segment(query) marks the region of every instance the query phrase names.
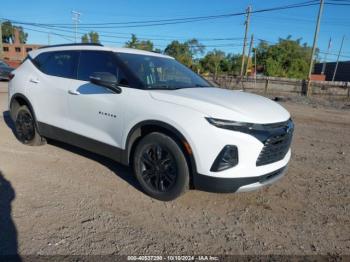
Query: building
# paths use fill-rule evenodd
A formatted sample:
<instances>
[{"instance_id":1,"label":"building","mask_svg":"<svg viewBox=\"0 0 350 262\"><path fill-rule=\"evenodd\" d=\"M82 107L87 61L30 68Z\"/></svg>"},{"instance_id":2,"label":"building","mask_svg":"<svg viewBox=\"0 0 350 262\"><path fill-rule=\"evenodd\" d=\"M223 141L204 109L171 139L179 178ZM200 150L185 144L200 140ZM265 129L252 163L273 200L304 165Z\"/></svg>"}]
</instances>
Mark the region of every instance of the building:
<instances>
[{"instance_id":1,"label":"building","mask_svg":"<svg viewBox=\"0 0 350 262\"><path fill-rule=\"evenodd\" d=\"M338 65L338 66L334 81L339 81L350 82L350 61L340 61ZM336 65L336 62L327 62L326 65L325 71L326 81L332 81L333 76ZM316 63L314 69L314 74L321 74L323 63Z\"/></svg>"},{"instance_id":2,"label":"building","mask_svg":"<svg viewBox=\"0 0 350 262\"><path fill-rule=\"evenodd\" d=\"M326 81L326 76L322 74L311 74L310 79L310 80L315 81Z\"/></svg>"},{"instance_id":3,"label":"building","mask_svg":"<svg viewBox=\"0 0 350 262\"><path fill-rule=\"evenodd\" d=\"M3 43L3 59L4 59L6 63L13 67L17 67L26 57L28 53L32 50L37 49L43 45L29 44L24 44L20 43L19 38L19 33L16 29L14 33L15 34L14 39L14 43L10 44L6 43Z\"/></svg>"}]
</instances>

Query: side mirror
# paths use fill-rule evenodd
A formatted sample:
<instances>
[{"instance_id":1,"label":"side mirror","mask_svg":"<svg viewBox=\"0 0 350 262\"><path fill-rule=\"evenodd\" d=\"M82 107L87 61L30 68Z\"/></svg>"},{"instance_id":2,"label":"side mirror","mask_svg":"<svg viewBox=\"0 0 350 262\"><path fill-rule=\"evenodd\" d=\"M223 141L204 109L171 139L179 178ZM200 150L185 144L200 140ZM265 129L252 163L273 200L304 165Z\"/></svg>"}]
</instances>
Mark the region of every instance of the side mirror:
<instances>
[{"instance_id":1,"label":"side mirror","mask_svg":"<svg viewBox=\"0 0 350 262\"><path fill-rule=\"evenodd\" d=\"M118 94L122 92L122 89L119 87L118 86L117 78L112 74L108 72L94 72L90 77L90 82L97 85L105 87L109 89Z\"/></svg>"}]
</instances>

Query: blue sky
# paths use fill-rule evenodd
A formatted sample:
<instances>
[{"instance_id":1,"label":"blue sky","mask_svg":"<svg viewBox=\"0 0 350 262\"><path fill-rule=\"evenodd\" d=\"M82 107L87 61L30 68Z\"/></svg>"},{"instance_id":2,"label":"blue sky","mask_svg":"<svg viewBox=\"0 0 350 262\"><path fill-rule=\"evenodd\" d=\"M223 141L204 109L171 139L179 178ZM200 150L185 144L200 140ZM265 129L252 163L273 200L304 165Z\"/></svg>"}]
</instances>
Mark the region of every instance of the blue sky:
<instances>
[{"instance_id":1,"label":"blue sky","mask_svg":"<svg viewBox=\"0 0 350 262\"><path fill-rule=\"evenodd\" d=\"M0 13L0 17L19 21L43 23L72 23L72 9L81 12L81 23L124 22L129 21L163 19L224 14L244 11L250 4L254 10L303 2L303 0L271 0L267 1L257 0L218 0L214 1L202 0L179 0L175 1L153 0L144 1L138 0L93 1L81 0L74 1L70 0L50 1L45 0L29 1L16 0L18 1L3 1ZM122 46L129 34L133 33L143 38L165 38L170 40L152 40L158 48L163 48L173 39L184 40L190 38L242 38L244 34L244 16L239 16L214 20L172 25L132 28L111 28L95 29L107 35L115 35L115 38L107 37L100 37L103 44L113 46ZM286 37L291 34L293 38L302 38L302 42L306 42L311 46L313 37L318 9L318 5L294 9L277 11L265 13L252 14L250 32L254 34L255 39L263 39L274 42L280 37ZM331 53L337 54L342 37L345 33L347 38L344 45L343 60L350 60L350 6L333 6L325 5L318 44L319 48L323 51L327 50L328 40L332 37ZM213 50L213 46L226 52L240 53L242 49L242 39L222 41L202 41L202 43L209 46L205 51ZM30 31L29 28L46 32L48 29L25 26L29 35L28 43L48 44L48 33ZM51 44L57 44L69 42L62 37L51 34ZM71 40L74 36L72 32L51 31L68 36ZM327 60L335 60L337 55L330 55ZM73 27L64 30L73 31ZM79 31L83 32L89 29L80 29ZM112 41L118 43L106 43Z\"/></svg>"}]
</instances>

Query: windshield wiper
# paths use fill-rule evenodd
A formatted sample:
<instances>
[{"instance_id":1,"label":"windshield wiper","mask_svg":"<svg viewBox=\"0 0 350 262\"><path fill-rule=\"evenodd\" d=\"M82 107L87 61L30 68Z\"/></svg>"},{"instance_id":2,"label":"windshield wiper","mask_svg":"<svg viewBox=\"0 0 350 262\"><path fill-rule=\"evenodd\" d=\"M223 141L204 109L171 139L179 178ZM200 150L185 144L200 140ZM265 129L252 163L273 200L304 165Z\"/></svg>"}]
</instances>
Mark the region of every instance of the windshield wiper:
<instances>
[{"instance_id":1,"label":"windshield wiper","mask_svg":"<svg viewBox=\"0 0 350 262\"><path fill-rule=\"evenodd\" d=\"M149 90L173 90L184 89L196 87L211 87L209 86L205 86L198 84L196 84L192 86L187 86L171 87L168 85L150 85L146 88Z\"/></svg>"},{"instance_id":2,"label":"windshield wiper","mask_svg":"<svg viewBox=\"0 0 350 262\"><path fill-rule=\"evenodd\" d=\"M198 87L209 87L211 86L199 85L201 84L196 84L193 86Z\"/></svg>"},{"instance_id":3,"label":"windshield wiper","mask_svg":"<svg viewBox=\"0 0 350 262\"><path fill-rule=\"evenodd\" d=\"M149 85L148 88L148 90L175 90L180 88L175 87L171 87L167 85Z\"/></svg>"}]
</instances>

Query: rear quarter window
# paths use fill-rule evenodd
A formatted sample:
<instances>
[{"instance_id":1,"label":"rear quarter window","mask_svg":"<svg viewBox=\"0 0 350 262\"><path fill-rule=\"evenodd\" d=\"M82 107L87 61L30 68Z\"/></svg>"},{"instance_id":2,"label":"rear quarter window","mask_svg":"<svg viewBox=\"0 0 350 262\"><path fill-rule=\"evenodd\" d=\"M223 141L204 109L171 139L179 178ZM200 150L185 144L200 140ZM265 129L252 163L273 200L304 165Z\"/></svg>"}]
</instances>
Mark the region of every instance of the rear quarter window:
<instances>
[{"instance_id":1,"label":"rear quarter window","mask_svg":"<svg viewBox=\"0 0 350 262\"><path fill-rule=\"evenodd\" d=\"M33 61L35 65L38 69L44 73L49 75L67 78L71 78L75 79L77 74L77 67L79 55L79 52L75 51L57 51L53 52L46 52L38 55Z\"/></svg>"}]
</instances>

